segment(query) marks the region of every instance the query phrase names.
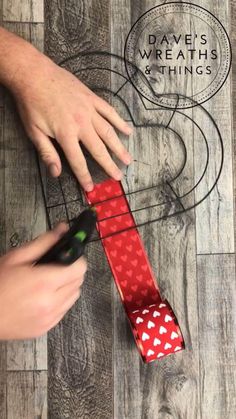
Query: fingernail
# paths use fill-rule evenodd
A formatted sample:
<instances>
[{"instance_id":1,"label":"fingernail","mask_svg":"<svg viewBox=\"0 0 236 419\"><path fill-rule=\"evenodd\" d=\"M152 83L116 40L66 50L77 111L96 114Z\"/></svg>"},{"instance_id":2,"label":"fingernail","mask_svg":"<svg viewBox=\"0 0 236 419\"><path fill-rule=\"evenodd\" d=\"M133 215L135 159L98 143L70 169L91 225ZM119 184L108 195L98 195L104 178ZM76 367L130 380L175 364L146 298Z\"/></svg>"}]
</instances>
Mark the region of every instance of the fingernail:
<instances>
[{"instance_id":1,"label":"fingernail","mask_svg":"<svg viewBox=\"0 0 236 419\"><path fill-rule=\"evenodd\" d=\"M123 175L123 173L119 170L117 171L116 171L114 175L114 179L119 181L120 180L122 179Z\"/></svg>"},{"instance_id":2,"label":"fingernail","mask_svg":"<svg viewBox=\"0 0 236 419\"><path fill-rule=\"evenodd\" d=\"M85 191L90 192L94 189L94 185L91 181L91 183L88 183L85 187Z\"/></svg>"},{"instance_id":3,"label":"fingernail","mask_svg":"<svg viewBox=\"0 0 236 419\"><path fill-rule=\"evenodd\" d=\"M125 128L128 135L130 135L133 131L132 127L127 124L126 124Z\"/></svg>"},{"instance_id":4,"label":"fingernail","mask_svg":"<svg viewBox=\"0 0 236 419\"><path fill-rule=\"evenodd\" d=\"M52 163L49 167L50 172L53 177L57 177L59 175L59 171L57 165L53 163L53 165Z\"/></svg>"}]
</instances>

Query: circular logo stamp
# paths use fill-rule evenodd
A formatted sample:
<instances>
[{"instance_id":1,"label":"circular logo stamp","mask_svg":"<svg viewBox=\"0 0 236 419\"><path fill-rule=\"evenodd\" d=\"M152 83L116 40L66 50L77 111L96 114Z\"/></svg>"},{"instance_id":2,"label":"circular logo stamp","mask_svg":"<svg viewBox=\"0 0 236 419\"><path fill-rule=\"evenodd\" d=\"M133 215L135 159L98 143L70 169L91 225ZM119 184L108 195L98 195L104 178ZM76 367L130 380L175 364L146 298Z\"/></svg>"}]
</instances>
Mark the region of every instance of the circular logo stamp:
<instances>
[{"instance_id":1,"label":"circular logo stamp","mask_svg":"<svg viewBox=\"0 0 236 419\"><path fill-rule=\"evenodd\" d=\"M204 103L216 94L224 84L231 68L232 56L230 41L227 32L221 23L212 13L197 5L184 2L170 2L153 8L142 15L132 27L126 40L124 54L126 70L129 78L133 85L144 98L157 105L172 109L176 108L185 109Z\"/></svg>"}]
</instances>

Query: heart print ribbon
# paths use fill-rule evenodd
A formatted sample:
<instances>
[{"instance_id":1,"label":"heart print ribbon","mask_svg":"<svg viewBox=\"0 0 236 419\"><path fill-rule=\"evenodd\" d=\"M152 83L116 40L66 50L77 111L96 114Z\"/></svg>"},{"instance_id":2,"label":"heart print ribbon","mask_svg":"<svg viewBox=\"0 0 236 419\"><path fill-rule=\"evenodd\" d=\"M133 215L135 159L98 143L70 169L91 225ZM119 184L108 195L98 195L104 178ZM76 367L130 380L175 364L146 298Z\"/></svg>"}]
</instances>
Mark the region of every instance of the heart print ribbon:
<instances>
[{"instance_id":1,"label":"heart print ribbon","mask_svg":"<svg viewBox=\"0 0 236 419\"><path fill-rule=\"evenodd\" d=\"M92 192L87 193L86 196L89 204L94 205L97 211L98 219L97 226L111 270L113 275L135 338L139 351L144 362L150 362L176 352L181 351L184 347L184 342L176 317L168 302L162 300L160 293L155 280L154 275L137 228L121 183L117 181L109 179L102 183L96 185Z\"/></svg>"}]
</instances>

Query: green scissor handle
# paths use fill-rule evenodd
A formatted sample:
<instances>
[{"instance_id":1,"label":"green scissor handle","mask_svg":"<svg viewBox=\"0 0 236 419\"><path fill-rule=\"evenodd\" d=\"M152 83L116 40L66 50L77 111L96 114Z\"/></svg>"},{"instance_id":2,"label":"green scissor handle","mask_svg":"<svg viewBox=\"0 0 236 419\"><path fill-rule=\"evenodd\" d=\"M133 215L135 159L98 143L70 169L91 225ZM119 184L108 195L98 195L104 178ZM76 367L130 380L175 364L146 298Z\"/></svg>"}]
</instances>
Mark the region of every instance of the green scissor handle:
<instances>
[{"instance_id":1,"label":"green scissor handle","mask_svg":"<svg viewBox=\"0 0 236 419\"><path fill-rule=\"evenodd\" d=\"M67 265L72 263L76 261L84 252L85 247L96 225L97 218L95 209L93 207L82 212L78 218L74 220L73 224L69 231L57 242L55 246L48 251L37 263L58 263Z\"/></svg>"}]
</instances>

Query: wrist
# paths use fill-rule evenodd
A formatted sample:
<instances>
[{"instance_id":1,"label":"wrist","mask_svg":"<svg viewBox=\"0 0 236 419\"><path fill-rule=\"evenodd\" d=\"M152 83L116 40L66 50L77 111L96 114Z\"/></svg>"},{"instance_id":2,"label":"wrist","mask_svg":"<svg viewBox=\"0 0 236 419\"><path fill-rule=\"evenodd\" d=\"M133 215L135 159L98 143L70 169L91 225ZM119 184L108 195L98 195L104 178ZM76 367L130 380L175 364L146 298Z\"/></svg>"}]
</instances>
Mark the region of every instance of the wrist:
<instances>
[{"instance_id":1,"label":"wrist","mask_svg":"<svg viewBox=\"0 0 236 419\"><path fill-rule=\"evenodd\" d=\"M25 58L18 61L18 67L14 69L11 75L11 78L6 86L16 98L21 97L28 94L28 93L32 94L33 87L40 85L42 78L45 76L49 77L50 73L50 69L55 65L51 60L33 47L25 51Z\"/></svg>"},{"instance_id":2,"label":"wrist","mask_svg":"<svg viewBox=\"0 0 236 419\"><path fill-rule=\"evenodd\" d=\"M33 46L29 45L22 51L22 55L18 54L17 59L11 69L7 78L2 82L13 94L17 94L24 89L24 84L29 84L31 80L34 76L35 72L38 67L38 62L40 61L40 57L44 55L39 52Z\"/></svg>"},{"instance_id":3,"label":"wrist","mask_svg":"<svg viewBox=\"0 0 236 419\"><path fill-rule=\"evenodd\" d=\"M52 61L28 42L21 38L9 32L2 28L0 28L0 83L10 90L14 95L23 92L24 88L31 85L33 79L37 82L37 74L48 69L49 63L54 64Z\"/></svg>"}]
</instances>

